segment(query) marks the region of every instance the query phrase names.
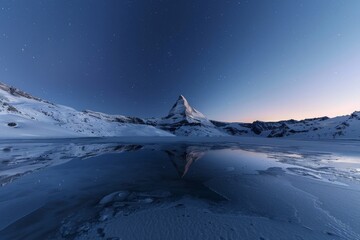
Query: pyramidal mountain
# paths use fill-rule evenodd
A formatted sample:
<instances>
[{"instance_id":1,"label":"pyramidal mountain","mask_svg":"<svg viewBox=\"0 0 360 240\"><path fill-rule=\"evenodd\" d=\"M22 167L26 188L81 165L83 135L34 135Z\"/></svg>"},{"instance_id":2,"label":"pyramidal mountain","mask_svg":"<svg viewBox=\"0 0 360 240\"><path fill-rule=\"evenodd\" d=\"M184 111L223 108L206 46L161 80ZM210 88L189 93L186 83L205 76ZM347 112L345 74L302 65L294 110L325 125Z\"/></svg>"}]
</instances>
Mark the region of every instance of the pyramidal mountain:
<instances>
[{"instance_id":1,"label":"pyramidal mountain","mask_svg":"<svg viewBox=\"0 0 360 240\"><path fill-rule=\"evenodd\" d=\"M200 112L192 107L190 105L184 96L180 95L176 102L171 109L166 117L160 118L158 119L154 118L145 120L147 124L152 125L164 130L172 133L179 136L227 136L228 134L224 132L219 129L208 119Z\"/></svg>"},{"instance_id":2,"label":"pyramidal mountain","mask_svg":"<svg viewBox=\"0 0 360 240\"><path fill-rule=\"evenodd\" d=\"M165 118L166 119L167 119L171 122L176 122L185 121L189 123L202 123L208 125L212 123L200 112L190 106L188 102L183 95L180 95L178 99L171 109L169 113Z\"/></svg>"},{"instance_id":3,"label":"pyramidal mountain","mask_svg":"<svg viewBox=\"0 0 360 240\"><path fill-rule=\"evenodd\" d=\"M191 106L184 96L180 95L166 117L158 118L146 118L128 117L121 115L112 115L88 110L78 111L70 107L56 104L40 99L13 87L0 83L0 139L43 138L93 137L128 136L196 136L200 137L235 136L246 136L276 138L321 139L360 139L360 110L349 115L331 118L325 117L300 120L290 120L274 122L268 122L256 121L252 123L244 123L236 122L232 123L210 120L203 114Z\"/></svg>"}]
</instances>

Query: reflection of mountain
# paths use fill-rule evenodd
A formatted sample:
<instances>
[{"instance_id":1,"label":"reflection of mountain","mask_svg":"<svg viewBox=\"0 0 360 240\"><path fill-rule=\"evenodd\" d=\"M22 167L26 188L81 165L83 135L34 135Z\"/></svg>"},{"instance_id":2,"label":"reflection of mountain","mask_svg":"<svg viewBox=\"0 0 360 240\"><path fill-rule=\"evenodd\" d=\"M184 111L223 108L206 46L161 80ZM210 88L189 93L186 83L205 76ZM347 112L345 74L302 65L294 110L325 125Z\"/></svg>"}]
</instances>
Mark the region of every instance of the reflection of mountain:
<instances>
[{"instance_id":1,"label":"reflection of mountain","mask_svg":"<svg viewBox=\"0 0 360 240\"><path fill-rule=\"evenodd\" d=\"M179 174L179 176L184 177L193 163L202 157L205 153L205 152L209 150L209 147L201 146L192 146L180 145L182 146L171 148L167 148L169 149L163 150L166 152L173 163Z\"/></svg>"},{"instance_id":2,"label":"reflection of mountain","mask_svg":"<svg viewBox=\"0 0 360 240\"><path fill-rule=\"evenodd\" d=\"M59 142L45 143L40 142L8 144L0 144L0 150L2 153L0 156L0 184L4 185L25 174L47 167L59 165L67 162L75 158L82 159L99 156L104 154L111 153L131 152L145 150L157 151L166 153L177 171L180 177L184 177L189 170L192 164L198 160L208 151L216 149L224 149L229 148L229 144L215 144L211 143L195 144L131 144L107 143L88 143L86 141L77 143L63 143Z\"/></svg>"},{"instance_id":3,"label":"reflection of mountain","mask_svg":"<svg viewBox=\"0 0 360 240\"><path fill-rule=\"evenodd\" d=\"M268 147L253 145L246 145L235 143L181 143L173 144L167 143L151 144L147 143L137 144L124 144L116 142L111 142L101 143L101 139L98 142L92 142L82 141L74 143L54 142L28 142L9 144L0 143L0 184L4 185L25 174L44 168L59 165L67 162L73 159L84 159L98 156L109 153L114 153L144 151L148 150L165 153L181 178L185 177L192 165L204 156L208 152L213 150L230 149L234 150L239 149L251 152L264 153L269 157L288 164L305 167L310 170L317 171L321 169L321 171L331 173L334 171L322 160L330 158L325 153L312 153L297 151L297 148L291 147ZM347 175L346 171L340 175ZM335 171L340 174L339 169Z\"/></svg>"},{"instance_id":4,"label":"reflection of mountain","mask_svg":"<svg viewBox=\"0 0 360 240\"><path fill-rule=\"evenodd\" d=\"M218 231L230 230L221 226L232 221L243 221L244 225L238 228L245 229L257 218L260 222L254 230L267 228L271 234L274 228L273 222L279 225L290 224L296 229L300 229L299 236L305 232L314 233L303 226L310 226L314 229L321 224L325 226L335 226L339 231L328 230L335 235L344 231L342 222L329 215L327 210L318 201L322 195L317 196L312 192L306 193L307 186L318 186L319 192L326 191L327 186L322 182L318 185L313 179L328 170L323 168L310 171L303 166L289 168L289 160L298 161L299 165L313 160L314 151L281 145L275 146L254 145L243 143L164 143L160 144L148 143L139 144L99 143L109 139L101 139L97 142L55 143L15 143L10 148L8 144L0 144L1 170L6 168L9 177L16 178L13 174L27 168L31 171L49 166L60 164L73 158L88 158L84 160L75 160L58 167L50 167L24 177L2 188L0 232L1 239L77 239L77 235L83 235L83 239L90 239L89 234L96 229L92 239L112 239L114 233L105 227L118 222L112 229L119 229L118 237L124 238L123 232L135 223L140 223L127 234L125 239L132 239L135 231L146 228L144 232L150 232L161 224L161 230L166 229L173 231L181 226L185 233L190 229L200 228L210 230L219 225ZM291 184L288 179L303 179L294 178L293 174L312 179L306 184ZM286 163L284 164L264 158L265 154ZM336 187L340 193L350 192L346 187ZM348 235L340 239L359 239L354 235ZM193 239L192 231L181 239ZM239 239L247 234L238 233L233 239ZM318 231L320 238L325 235L324 228ZM355 195L349 203L356 207ZM316 165L325 157L321 155L316 161ZM105 154L114 152L126 152L123 154ZM199 235L196 239L210 238ZM163 239L156 235L150 239ZM260 239L258 236L248 239ZM313 218L320 220L313 223ZM193 223L201 223L196 227ZM336 171L332 176L338 176ZM215 224L208 225L209 221ZM301 144L314 144L301 142Z\"/></svg>"},{"instance_id":5,"label":"reflection of mountain","mask_svg":"<svg viewBox=\"0 0 360 240\"><path fill-rule=\"evenodd\" d=\"M0 145L0 149L5 150L6 156L0 154L1 168L1 183L6 184L27 173L42 169L38 172L28 175L21 180L9 184L6 188L15 189L14 195L27 191L34 181L38 181L42 191L47 191L47 198L56 199L44 207L22 216L20 221L27 222L41 215L40 220L33 224L21 228L22 237L32 233L35 225L39 227L37 233L42 233L44 224L48 229L51 224L46 225L45 219L54 219L51 211L43 211L43 209L56 209L57 218L63 219L59 232L61 236L48 239L73 239L80 228L88 232L88 226L96 221L102 222L114 217L124 217L147 210L163 208L183 209L185 205L193 202L206 208L210 209L226 200L223 196L214 191L205 184L206 178L191 177L183 178L179 177L177 171L183 177L193 162L201 158L206 151L211 150L211 146L180 144L156 144L76 143L70 144L60 143L24 143L15 144L11 147ZM2 230L0 226L1 235L7 239L18 239L19 233L13 229L19 228L19 223L15 221L12 225ZM58 181L62 183L62 191L58 191ZM63 166L55 168L50 167L66 162ZM87 160L67 162L75 158ZM127 154L105 154L123 152ZM51 182L47 182L48 176L51 176ZM61 181L66 172L65 182ZM77 187L72 187L73 181ZM74 210L74 201L77 205ZM175 164L177 172L173 169ZM19 174L12 175L15 171ZM57 202L62 202L61 207Z\"/></svg>"}]
</instances>

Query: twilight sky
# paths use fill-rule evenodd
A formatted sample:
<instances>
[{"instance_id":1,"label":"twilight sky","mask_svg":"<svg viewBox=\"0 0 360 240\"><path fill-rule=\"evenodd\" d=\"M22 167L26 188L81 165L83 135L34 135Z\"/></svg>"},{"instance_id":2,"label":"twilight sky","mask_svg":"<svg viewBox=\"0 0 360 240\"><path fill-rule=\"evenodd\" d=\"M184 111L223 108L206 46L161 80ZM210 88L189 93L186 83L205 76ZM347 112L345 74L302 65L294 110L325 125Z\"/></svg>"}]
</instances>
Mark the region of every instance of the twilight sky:
<instances>
[{"instance_id":1,"label":"twilight sky","mask_svg":"<svg viewBox=\"0 0 360 240\"><path fill-rule=\"evenodd\" d=\"M166 115L179 94L183 94L193 106L212 119L234 121L297 119L327 115L332 116L350 113L355 110L360 110L360 0L278 0L274 1L260 0L247 1L205 0L133 0L30 0L0 0L0 81L15 86L32 94L56 103L71 106L79 110L88 109L109 113L143 117L157 117Z\"/></svg>"}]
</instances>

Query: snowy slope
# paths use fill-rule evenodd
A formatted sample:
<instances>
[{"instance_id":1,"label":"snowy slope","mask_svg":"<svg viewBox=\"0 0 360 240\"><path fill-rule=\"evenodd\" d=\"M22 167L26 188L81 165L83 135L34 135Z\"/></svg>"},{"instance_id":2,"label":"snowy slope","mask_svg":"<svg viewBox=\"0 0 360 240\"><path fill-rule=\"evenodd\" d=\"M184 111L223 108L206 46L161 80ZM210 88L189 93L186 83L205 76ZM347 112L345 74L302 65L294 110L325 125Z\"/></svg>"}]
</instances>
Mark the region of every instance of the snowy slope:
<instances>
[{"instance_id":1,"label":"snowy slope","mask_svg":"<svg viewBox=\"0 0 360 240\"><path fill-rule=\"evenodd\" d=\"M350 115L331 118L325 117L300 120L289 120L273 122L256 121L252 123L244 123L236 122L232 123L210 120L203 114L191 106L184 96L180 95L166 117L144 119L119 115L110 115L88 110L80 112L72 108L52 103L32 96L15 88L0 83L0 138L77 137L122 136L175 136L212 136L244 136L267 137L271 138L278 137L305 139L360 139L360 111L355 112Z\"/></svg>"},{"instance_id":2,"label":"snowy slope","mask_svg":"<svg viewBox=\"0 0 360 240\"><path fill-rule=\"evenodd\" d=\"M331 118L325 117L300 120L301 121L294 120L290 120L275 122L266 122L256 121L252 123L229 123L212 121L216 126L231 135L241 136L242 135L247 136L276 137L280 137L308 139L360 139L360 112L354 112L353 114Z\"/></svg>"},{"instance_id":3,"label":"snowy slope","mask_svg":"<svg viewBox=\"0 0 360 240\"><path fill-rule=\"evenodd\" d=\"M178 99L169 112L169 114L164 118L160 121L164 124L169 124L176 123L184 121L186 121L189 123L199 123L203 125L206 125L213 126L213 125L203 114L192 107L190 105L183 95L180 95Z\"/></svg>"},{"instance_id":4,"label":"snowy slope","mask_svg":"<svg viewBox=\"0 0 360 240\"><path fill-rule=\"evenodd\" d=\"M146 121L149 124L170 132L178 136L228 136L228 134L218 129L210 120L206 118L203 114L192 107L190 105L184 96L180 95L176 102L173 106L169 112L167 116L159 119L153 118Z\"/></svg>"},{"instance_id":5,"label":"snowy slope","mask_svg":"<svg viewBox=\"0 0 360 240\"><path fill-rule=\"evenodd\" d=\"M271 138L276 137L298 138L305 139L331 139L335 138L354 139L360 139L360 112L355 112L351 115L343 116L332 118L324 117L300 120L289 120L274 122L270 122L256 121L252 123L246 123L236 122L230 123L210 120L203 114L191 106L184 96L180 95L167 116L159 119L154 118L145 120L146 123L170 132L178 136L244 136L267 137Z\"/></svg>"},{"instance_id":6,"label":"snowy slope","mask_svg":"<svg viewBox=\"0 0 360 240\"><path fill-rule=\"evenodd\" d=\"M172 136L167 132L145 124L141 119L135 118L130 118L118 115L109 115L88 111L80 112L72 108L51 103L35 97L7 85L0 83L0 138L27 138L50 137L89 137L106 136Z\"/></svg>"}]
</instances>

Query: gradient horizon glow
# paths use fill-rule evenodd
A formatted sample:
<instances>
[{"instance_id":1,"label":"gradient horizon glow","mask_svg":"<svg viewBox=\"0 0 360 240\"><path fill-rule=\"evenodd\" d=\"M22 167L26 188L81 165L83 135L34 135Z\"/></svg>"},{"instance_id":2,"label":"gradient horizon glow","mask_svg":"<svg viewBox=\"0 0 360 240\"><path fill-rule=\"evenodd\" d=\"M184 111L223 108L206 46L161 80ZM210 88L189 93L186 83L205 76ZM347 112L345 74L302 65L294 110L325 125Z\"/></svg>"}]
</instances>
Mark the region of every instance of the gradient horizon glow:
<instances>
[{"instance_id":1,"label":"gradient horizon glow","mask_svg":"<svg viewBox=\"0 0 360 240\"><path fill-rule=\"evenodd\" d=\"M0 81L56 103L70 106L80 110L86 109L130 116L149 117L165 116L180 94L184 95L191 105L211 119L229 121L241 121L298 119L349 114L360 108L360 1L321 0L235 1L205 1L148 0L138 1L122 0L96 1L92 0L66 1L18 1L2 0L0 4Z\"/></svg>"}]
</instances>

